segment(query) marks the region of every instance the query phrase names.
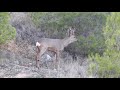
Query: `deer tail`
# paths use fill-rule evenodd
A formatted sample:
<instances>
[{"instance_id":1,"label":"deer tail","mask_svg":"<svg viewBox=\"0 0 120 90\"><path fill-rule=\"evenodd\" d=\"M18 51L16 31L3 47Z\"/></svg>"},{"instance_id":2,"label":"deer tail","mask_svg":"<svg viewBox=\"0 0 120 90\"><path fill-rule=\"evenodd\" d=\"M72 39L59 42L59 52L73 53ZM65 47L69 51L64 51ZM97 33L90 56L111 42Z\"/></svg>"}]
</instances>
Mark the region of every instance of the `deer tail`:
<instances>
[{"instance_id":1,"label":"deer tail","mask_svg":"<svg viewBox=\"0 0 120 90\"><path fill-rule=\"evenodd\" d=\"M36 46L40 46L42 45L38 42L36 42Z\"/></svg>"}]
</instances>

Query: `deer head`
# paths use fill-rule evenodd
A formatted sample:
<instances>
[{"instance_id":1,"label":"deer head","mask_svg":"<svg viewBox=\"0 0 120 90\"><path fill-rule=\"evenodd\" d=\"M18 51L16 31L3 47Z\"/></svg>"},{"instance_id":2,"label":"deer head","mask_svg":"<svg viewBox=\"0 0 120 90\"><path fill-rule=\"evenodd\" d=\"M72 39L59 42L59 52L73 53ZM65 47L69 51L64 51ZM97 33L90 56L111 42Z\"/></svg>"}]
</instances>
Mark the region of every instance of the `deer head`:
<instances>
[{"instance_id":1,"label":"deer head","mask_svg":"<svg viewBox=\"0 0 120 90\"><path fill-rule=\"evenodd\" d=\"M68 46L67 45L76 41L77 41L77 39L75 35L75 28L70 27L67 31L67 36L64 40L64 46Z\"/></svg>"},{"instance_id":2,"label":"deer head","mask_svg":"<svg viewBox=\"0 0 120 90\"><path fill-rule=\"evenodd\" d=\"M69 27L69 29L67 31L68 35L67 33L68 37L72 40L70 41L77 41L75 34L75 28L71 27Z\"/></svg>"}]
</instances>

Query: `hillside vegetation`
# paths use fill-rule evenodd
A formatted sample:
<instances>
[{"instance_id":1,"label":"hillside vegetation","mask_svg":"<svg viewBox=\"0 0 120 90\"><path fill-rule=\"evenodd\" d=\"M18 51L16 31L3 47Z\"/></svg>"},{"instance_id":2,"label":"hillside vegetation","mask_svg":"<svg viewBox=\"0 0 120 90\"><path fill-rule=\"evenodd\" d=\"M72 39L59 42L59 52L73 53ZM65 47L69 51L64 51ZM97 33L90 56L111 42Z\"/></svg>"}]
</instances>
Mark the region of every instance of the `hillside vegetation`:
<instances>
[{"instance_id":1,"label":"hillside vegetation","mask_svg":"<svg viewBox=\"0 0 120 90\"><path fill-rule=\"evenodd\" d=\"M27 73L29 77L64 77L74 77L83 78L88 77L101 78L105 78L120 77L120 70L119 66L120 64L119 45L119 41L120 29L119 31L120 23L120 13L116 12L1 12L0 15L0 66L2 71L4 65L12 65L8 67L16 69L21 68L20 71L23 72L23 71ZM42 63L40 70L35 67L35 63L36 47L35 48L36 41L40 40L42 38L62 39L66 37L66 32L69 27L74 27L76 31L75 30L75 35L78 40L78 41L70 44L66 47L65 47L63 52L61 54L61 59L57 71L54 71L53 62L55 58L53 54L50 52L46 52L42 57L41 63ZM11 76L4 76L7 75L11 75L12 71L8 73L0 76L3 77L17 77L14 70L14 74ZM52 63L51 61L47 61L46 56L48 53L52 58ZM22 69L28 68L30 71L26 71ZM29 76L29 73L32 73L31 76ZM49 74L48 74L44 72L49 72ZM7 66L6 66L6 70L8 69ZM15 72L18 74L19 74L19 72ZM31 66L27 67L27 65ZM6 72L8 71L3 71Z\"/></svg>"}]
</instances>

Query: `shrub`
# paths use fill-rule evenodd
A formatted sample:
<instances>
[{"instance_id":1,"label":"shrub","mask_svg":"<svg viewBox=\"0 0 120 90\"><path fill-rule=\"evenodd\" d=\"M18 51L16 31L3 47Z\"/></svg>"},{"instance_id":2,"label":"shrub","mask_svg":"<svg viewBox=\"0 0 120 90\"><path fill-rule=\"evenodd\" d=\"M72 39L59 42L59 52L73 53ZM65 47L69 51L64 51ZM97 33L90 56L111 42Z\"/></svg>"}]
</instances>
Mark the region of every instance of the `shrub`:
<instances>
[{"instance_id":1,"label":"shrub","mask_svg":"<svg viewBox=\"0 0 120 90\"><path fill-rule=\"evenodd\" d=\"M104 53L102 54L104 55L94 54L96 55L91 55L89 56L90 60L93 60L91 61L95 63L94 64L95 68L91 70L93 71L91 72L92 74L97 71L97 74L98 76L104 78L102 77L107 78L120 77L120 41L119 43L120 37L120 15L119 11L117 14L117 12L113 12L112 14L107 17L107 20L105 28L103 28L103 36L104 34L106 48Z\"/></svg>"},{"instance_id":2,"label":"shrub","mask_svg":"<svg viewBox=\"0 0 120 90\"><path fill-rule=\"evenodd\" d=\"M16 33L15 28L11 26L10 21L9 23L10 17L10 16L8 12L1 12L0 15L0 44L2 44L8 41L9 40L13 39L15 37Z\"/></svg>"}]
</instances>

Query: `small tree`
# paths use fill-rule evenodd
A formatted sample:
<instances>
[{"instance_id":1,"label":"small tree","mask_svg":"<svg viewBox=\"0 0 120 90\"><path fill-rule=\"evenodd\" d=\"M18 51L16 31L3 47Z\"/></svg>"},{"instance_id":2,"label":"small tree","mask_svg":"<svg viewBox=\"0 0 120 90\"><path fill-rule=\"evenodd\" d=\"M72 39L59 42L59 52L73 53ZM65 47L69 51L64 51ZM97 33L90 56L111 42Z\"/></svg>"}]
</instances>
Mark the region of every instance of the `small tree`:
<instances>
[{"instance_id":1,"label":"small tree","mask_svg":"<svg viewBox=\"0 0 120 90\"><path fill-rule=\"evenodd\" d=\"M14 27L12 27L9 21L10 20L10 16L8 12L1 12L0 15L0 44L2 44L9 40L13 39L15 37L16 33L16 31Z\"/></svg>"},{"instance_id":2,"label":"small tree","mask_svg":"<svg viewBox=\"0 0 120 90\"><path fill-rule=\"evenodd\" d=\"M105 51L101 57L99 54L94 55L90 55L90 59L95 63L92 63L92 66L90 63L90 67L89 70L90 70L92 74L96 72L96 73L98 76L103 78L104 76L105 78L108 77L106 78L120 77L120 13L113 12L112 14L107 17L107 20L105 28L103 30L104 33L102 34L104 35L106 48Z\"/></svg>"}]
</instances>

